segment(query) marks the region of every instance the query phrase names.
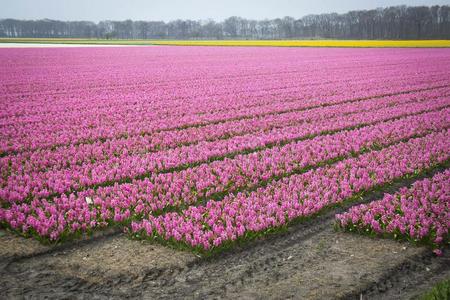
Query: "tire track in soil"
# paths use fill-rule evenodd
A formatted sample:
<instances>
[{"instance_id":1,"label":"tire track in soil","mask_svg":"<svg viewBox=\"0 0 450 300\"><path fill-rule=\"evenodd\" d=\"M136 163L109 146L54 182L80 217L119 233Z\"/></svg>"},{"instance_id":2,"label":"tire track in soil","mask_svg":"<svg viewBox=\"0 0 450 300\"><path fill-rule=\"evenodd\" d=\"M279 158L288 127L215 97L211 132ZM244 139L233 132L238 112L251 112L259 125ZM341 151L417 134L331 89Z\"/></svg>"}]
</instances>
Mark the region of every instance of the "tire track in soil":
<instances>
[{"instance_id":1,"label":"tire track in soil","mask_svg":"<svg viewBox=\"0 0 450 300\"><path fill-rule=\"evenodd\" d=\"M416 247L390 240L375 239L353 234L333 231L334 214L347 210L353 203L330 211L308 221L294 225L285 232L248 243L211 258L199 258L190 253L182 252L145 242L132 241L121 235L113 234L80 243L23 256L10 256L0 272L0 295L5 298L18 297L40 297L59 298L63 297L107 299L118 298L158 298L162 299L191 298L309 298L313 299L326 298L359 299L362 292L364 299L392 299L407 298L422 292L440 278L450 273L448 250L442 258L435 258L429 249ZM443 169L437 169L418 178L406 180L366 196L359 203L372 201L381 197L384 192L392 192L421 178L430 176ZM112 258L106 257L109 252Z\"/></svg>"},{"instance_id":2,"label":"tire track in soil","mask_svg":"<svg viewBox=\"0 0 450 300\"><path fill-rule=\"evenodd\" d=\"M442 257L437 258L429 251L424 251L413 259L408 260L395 268L385 273L381 279L377 282L365 287L358 292L345 295L342 299L360 299L362 294L363 299L384 299L388 300L403 299L416 299L429 289L435 284L443 280L450 278L450 256L448 246Z\"/></svg>"}]
</instances>

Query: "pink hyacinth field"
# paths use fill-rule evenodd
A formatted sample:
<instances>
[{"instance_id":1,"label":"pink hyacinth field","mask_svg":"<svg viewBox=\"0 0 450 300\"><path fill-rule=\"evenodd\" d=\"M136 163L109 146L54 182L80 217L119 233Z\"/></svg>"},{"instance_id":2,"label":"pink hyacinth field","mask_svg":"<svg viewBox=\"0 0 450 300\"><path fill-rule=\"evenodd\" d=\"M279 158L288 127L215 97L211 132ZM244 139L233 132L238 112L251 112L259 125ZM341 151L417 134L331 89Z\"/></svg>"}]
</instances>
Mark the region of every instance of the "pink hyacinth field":
<instances>
[{"instance_id":1,"label":"pink hyacinth field","mask_svg":"<svg viewBox=\"0 0 450 300\"><path fill-rule=\"evenodd\" d=\"M450 179L450 49L394 49L156 46L150 47L34 48L0 49L0 241L1 264L15 275L2 274L4 285L21 278L31 286L34 279L24 271L30 267L60 283L69 282L88 294L94 281L117 282L130 292L134 284L151 281L147 293L184 296L199 290L198 298L214 298L224 291L229 298L247 296L251 299L272 295L324 299L331 295L351 298L370 291L380 297L380 286L392 284L401 275L410 277L411 287L424 280L415 270L422 268L437 279L449 275ZM312 285L319 276L314 289L327 285L318 295L307 289L301 294L285 294L294 285ZM201 283L210 278L215 283L206 289Z\"/></svg>"}]
</instances>

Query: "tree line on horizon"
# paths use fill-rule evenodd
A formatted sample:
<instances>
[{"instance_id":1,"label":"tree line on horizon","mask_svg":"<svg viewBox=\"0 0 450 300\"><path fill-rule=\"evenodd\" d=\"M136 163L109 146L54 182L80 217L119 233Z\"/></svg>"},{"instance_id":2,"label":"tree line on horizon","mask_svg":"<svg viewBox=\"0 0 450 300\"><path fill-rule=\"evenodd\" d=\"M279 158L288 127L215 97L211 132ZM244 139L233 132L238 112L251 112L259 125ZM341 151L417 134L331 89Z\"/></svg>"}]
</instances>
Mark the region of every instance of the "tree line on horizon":
<instances>
[{"instance_id":1,"label":"tree line on horizon","mask_svg":"<svg viewBox=\"0 0 450 300\"><path fill-rule=\"evenodd\" d=\"M177 20L168 22L158 21L101 21L97 23L88 21L62 21L45 19L41 20L27 20L5 19L0 20L0 37L7 38L76 38L99 39L297 39L314 38L339 39L450 39L450 6L419 6L415 7L399 6L369 10L351 11L343 14L331 13L305 16L299 19L289 17L261 20L251 20L234 16L219 22L212 20L199 21L189 20Z\"/></svg>"}]
</instances>

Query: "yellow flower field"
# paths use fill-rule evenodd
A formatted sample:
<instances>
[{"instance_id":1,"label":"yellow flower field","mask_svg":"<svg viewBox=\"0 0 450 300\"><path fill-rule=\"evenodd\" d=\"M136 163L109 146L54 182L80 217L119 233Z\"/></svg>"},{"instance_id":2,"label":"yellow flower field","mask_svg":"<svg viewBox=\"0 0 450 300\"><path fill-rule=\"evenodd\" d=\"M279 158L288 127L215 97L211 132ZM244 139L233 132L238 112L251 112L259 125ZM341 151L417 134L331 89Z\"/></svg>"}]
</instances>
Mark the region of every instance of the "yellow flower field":
<instances>
[{"instance_id":1,"label":"yellow flower field","mask_svg":"<svg viewBox=\"0 0 450 300\"><path fill-rule=\"evenodd\" d=\"M380 40L213 40L203 41L199 40L195 41L176 41L151 41L152 44L167 45L217 46L266 46L289 47L411 47L409 48L418 47L450 47L450 40L414 40L396 41L388 40L384 41Z\"/></svg>"},{"instance_id":2,"label":"yellow flower field","mask_svg":"<svg viewBox=\"0 0 450 300\"><path fill-rule=\"evenodd\" d=\"M450 47L450 40L107 40L85 39L59 39L55 38L51 39L43 38L26 38L8 39L0 38L0 43L33 43L56 44L94 44L117 45L165 45L188 46L263 46L286 47L355 47L382 48L386 47L413 48L442 48Z\"/></svg>"}]
</instances>

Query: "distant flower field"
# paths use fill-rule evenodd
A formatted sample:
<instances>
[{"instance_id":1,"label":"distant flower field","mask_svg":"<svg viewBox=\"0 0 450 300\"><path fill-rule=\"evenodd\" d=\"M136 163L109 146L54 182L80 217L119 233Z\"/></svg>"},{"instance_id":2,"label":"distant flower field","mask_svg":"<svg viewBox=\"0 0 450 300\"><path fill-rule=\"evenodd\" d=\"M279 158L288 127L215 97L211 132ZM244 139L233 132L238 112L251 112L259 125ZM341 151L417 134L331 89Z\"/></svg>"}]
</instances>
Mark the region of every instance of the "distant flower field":
<instances>
[{"instance_id":1,"label":"distant flower field","mask_svg":"<svg viewBox=\"0 0 450 300\"><path fill-rule=\"evenodd\" d=\"M377 48L392 47L396 48L398 47L403 48L438 47L450 47L450 40L401 40L397 41L389 40L240 40L196 41L152 41L152 44L161 45L212 46L265 46L288 47L360 47Z\"/></svg>"},{"instance_id":2,"label":"distant flower field","mask_svg":"<svg viewBox=\"0 0 450 300\"><path fill-rule=\"evenodd\" d=\"M120 226L138 238L144 238L201 251L211 251L270 233L349 201L355 201L381 187L440 168L448 168L450 155L450 49L393 49L237 47L161 47L34 49L0 49L0 223L15 232L44 241L58 242L107 227ZM441 221L449 212L450 195L444 185L449 182L448 171L430 181L381 200L372 206L363 206L338 217L343 227L358 226L366 211L386 211L393 220L392 210L379 209L396 198L424 193L430 189L438 194L439 203L433 198L420 207L438 209L441 219L420 217L420 222L432 225L439 221L439 232L433 236L433 244L446 242L449 224ZM327 46L394 47L449 46L447 41L401 42L333 41L271 41L273 46L308 46ZM386 230L372 213L363 224L378 232ZM267 41L238 41L236 45L266 45ZM414 199L412 206L404 205L409 212L419 205L421 200Z\"/></svg>"},{"instance_id":3,"label":"distant flower field","mask_svg":"<svg viewBox=\"0 0 450 300\"><path fill-rule=\"evenodd\" d=\"M5 38L0 38L0 43L27 43L62 44L94 44L117 45L165 45L188 46L241 46L284 47L349 47L353 48L357 47L366 48L450 48L450 40L110 40L88 39L43 38L15 38L11 39Z\"/></svg>"}]
</instances>

